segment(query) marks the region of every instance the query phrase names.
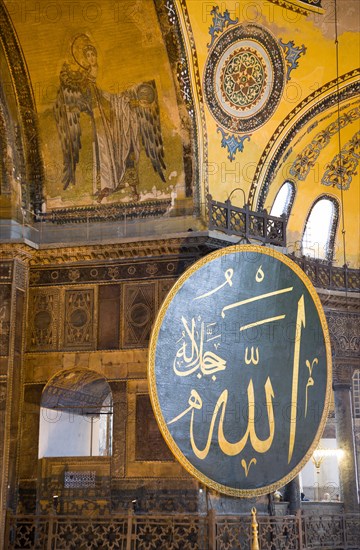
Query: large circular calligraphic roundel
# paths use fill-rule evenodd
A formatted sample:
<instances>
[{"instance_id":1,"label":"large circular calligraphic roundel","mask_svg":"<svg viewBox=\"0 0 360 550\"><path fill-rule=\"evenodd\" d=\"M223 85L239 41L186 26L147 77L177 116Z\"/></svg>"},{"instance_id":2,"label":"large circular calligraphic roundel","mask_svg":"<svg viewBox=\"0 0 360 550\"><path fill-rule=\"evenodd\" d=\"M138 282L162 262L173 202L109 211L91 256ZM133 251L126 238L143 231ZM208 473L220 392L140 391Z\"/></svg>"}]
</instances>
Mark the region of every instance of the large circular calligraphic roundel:
<instances>
[{"instance_id":1,"label":"large circular calligraphic roundel","mask_svg":"<svg viewBox=\"0 0 360 550\"><path fill-rule=\"evenodd\" d=\"M325 316L316 291L301 268L281 253L262 246L244 245L231 247L210 254L193 265L179 278L165 299L155 322L150 343L148 374L151 400L157 422L165 440L179 462L195 477L210 488L230 495L250 497L272 492L291 480L309 460L321 436L328 415L331 387L331 353Z\"/></svg>"},{"instance_id":2,"label":"large circular calligraphic roundel","mask_svg":"<svg viewBox=\"0 0 360 550\"><path fill-rule=\"evenodd\" d=\"M209 108L216 121L223 127L228 130L241 133L250 132L261 126L269 119L279 102L282 94L285 80L284 62L282 52L276 40L269 31L259 25L248 24L232 27L221 35L210 52L206 63L204 75L204 88L206 100Z\"/></svg>"}]
</instances>

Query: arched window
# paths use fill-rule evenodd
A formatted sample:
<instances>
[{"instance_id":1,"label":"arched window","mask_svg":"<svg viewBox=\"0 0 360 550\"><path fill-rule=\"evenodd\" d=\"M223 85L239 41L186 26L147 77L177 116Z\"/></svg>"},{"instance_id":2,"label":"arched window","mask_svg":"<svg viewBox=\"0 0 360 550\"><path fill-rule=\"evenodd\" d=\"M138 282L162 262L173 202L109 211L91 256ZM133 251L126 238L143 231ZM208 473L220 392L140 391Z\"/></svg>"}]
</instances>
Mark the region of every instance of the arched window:
<instances>
[{"instance_id":1,"label":"arched window","mask_svg":"<svg viewBox=\"0 0 360 550\"><path fill-rule=\"evenodd\" d=\"M72 369L55 375L44 388L41 400L40 420L39 457L90 456L106 456L111 455L112 439L112 396L109 384L102 376L95 372L85 369Z\"/></svg>"},{"instance_id":2,"label":"arched window","mask_svg":"<svg viewBox=\"0 0 360 550\"><path fill-rule=\"evenodd\" d=\"M269 215L279 217L284 214L288 219L292 207L295 195L295 187L294 183L290 181L286 181L281 187L278 192L276 196Z\"/></svg>"},{"instance_id":3,"label":"arched window","mask_svg":"<svg viewBox=\"0 0 360 550\"><path fill-rule=\"evenodd\" d=\"M334 249L334 244L339 215L339 208L338 203L334 198L327 197L325 198L319 198L313 205L311 209L306 222L302 240L302 251L304 255L309 256L315 259L319 259L332 260Z\"/></svg>"}]
</instances>

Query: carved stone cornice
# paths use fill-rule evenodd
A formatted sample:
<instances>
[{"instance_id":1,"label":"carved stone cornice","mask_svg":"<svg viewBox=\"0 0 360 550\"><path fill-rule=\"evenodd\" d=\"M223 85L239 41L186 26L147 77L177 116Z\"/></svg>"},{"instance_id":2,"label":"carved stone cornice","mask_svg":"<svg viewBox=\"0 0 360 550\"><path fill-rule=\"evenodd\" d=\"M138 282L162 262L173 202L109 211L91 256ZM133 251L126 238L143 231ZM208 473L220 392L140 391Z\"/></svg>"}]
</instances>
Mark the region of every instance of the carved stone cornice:
<instances>
[{"instance_id":1,"label":"carved stone cornice","mask_svg":"<svg viewBox=\"0 0 360 550\"><path fill-rule=\"evenodd\" d=\"M28 265L34 256L37 251L26 245L17 243L15 244L8 243L0 244L1 263L12 261L16 259Z\"/></svg>"},{"instance_id":2,"label":"carved stone cornice","mask_svg":"<svg viewBox=\"0 0 360 550\"><path fill-rule=\"evenodd\" d=\"M108 283L135 280L145 280L155 278L176 278L197 260L213 250L224 246L224 242L203 234L194 236L190 234L183 237L176 238L129 242L113 245L103 245L40 250L34 256L31 263L30 276L30 287L83 284Z\"/></svg>"},{"instance_id":3,"label":"carved stone cornice","mask_svg":"<svg viewBox=\"0 0 360 550\"><path fill-rule=\"evenodd\" d=\"M37 250L31 261L31 267L39 267L59 264L108 262L120 260L125 260L148 257L159 257L175 255L193 255L200 256L228 244L221 240L212 238L206 235L198 235L196 236L190 236L165 239L158 239L124 242L113 244L57 248Z\"/></svg>"}]
</instances>

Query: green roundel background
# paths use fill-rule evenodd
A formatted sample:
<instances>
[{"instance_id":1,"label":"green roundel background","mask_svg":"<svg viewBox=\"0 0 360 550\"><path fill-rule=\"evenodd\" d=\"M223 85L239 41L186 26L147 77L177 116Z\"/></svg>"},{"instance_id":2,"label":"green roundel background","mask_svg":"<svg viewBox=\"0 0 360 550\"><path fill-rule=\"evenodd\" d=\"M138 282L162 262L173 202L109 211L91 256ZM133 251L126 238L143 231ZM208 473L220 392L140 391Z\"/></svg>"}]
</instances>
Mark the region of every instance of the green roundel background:
<instances>
[{"instance_id":1,"label":"green roundel background","mask_svg":"<svg viewBox=\"0 0 360 550\"><path fill-rule=\"evenodd\" d=\"M310 457L321 435L328 411L330 386L331 358L328 333L324 314L315 289L301 269L284 255L265 247L245 245L230 247L213 253L196 263L180 277L163 303L154 327L150 345L149 368L150 396L160 429L169 447L183 466L200 481L221 492L241 496L254 496L273 491L294 477Z\"/></svg>"}]
</instances>

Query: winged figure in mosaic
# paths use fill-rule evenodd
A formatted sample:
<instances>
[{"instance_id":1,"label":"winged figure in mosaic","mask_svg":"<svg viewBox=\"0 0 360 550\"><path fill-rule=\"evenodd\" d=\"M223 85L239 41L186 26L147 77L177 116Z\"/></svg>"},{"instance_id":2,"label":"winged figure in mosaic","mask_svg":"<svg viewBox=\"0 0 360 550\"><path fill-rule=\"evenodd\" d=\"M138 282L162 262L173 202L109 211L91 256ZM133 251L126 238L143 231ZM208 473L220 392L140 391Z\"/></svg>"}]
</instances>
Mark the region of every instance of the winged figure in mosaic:
<instances>
[{"instance_id":1,"label":"winged figure in mosaic","mask_svg":"<svg viewBox=\"0 0 360 550\"><path fill-rule=\"evenodd\" d=\"M134 198L138 198L138 174L137 165L143 148L160 180L165 181L164 171L166 167L164 160L164 151L160 120L160 115L156 85L154 80L143 82L130 87L123 92L115 94L102 90L96 84L97 68L97 52L87 35L77 35L72 44L72 55L79 67L74 69L69 63L64 63L60 75L60 85L54 107L54 114L62 147L63 159L63 171L62 182L65 191L71 184L76 185L76 171L79 161L82 142L82 113L89 116L91 122L93 155L93 193L99 202L106 196L121 188L130 186Z\"/></svg>"}]
</instances>

